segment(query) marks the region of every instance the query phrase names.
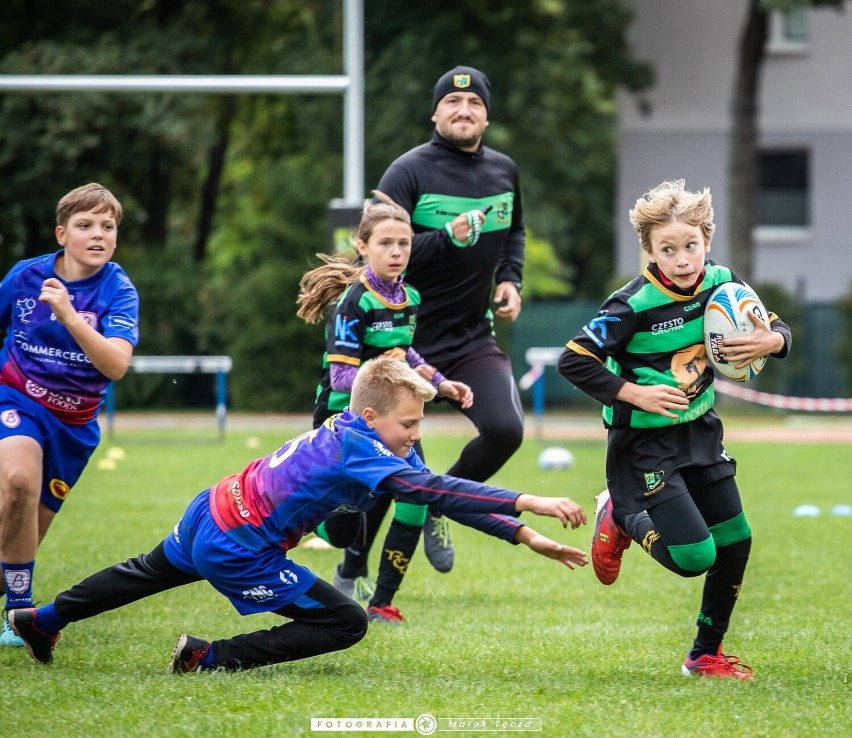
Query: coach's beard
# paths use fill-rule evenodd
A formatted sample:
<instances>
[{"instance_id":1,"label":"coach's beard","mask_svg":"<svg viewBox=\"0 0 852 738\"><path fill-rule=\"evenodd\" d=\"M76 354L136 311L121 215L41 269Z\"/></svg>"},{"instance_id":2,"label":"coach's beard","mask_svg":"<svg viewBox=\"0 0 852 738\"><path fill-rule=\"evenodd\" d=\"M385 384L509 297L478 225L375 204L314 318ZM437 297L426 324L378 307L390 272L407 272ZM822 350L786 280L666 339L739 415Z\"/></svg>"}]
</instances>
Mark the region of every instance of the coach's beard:
<instances>
[{"instance_id":1,"label":"coach's beard","mask_svg":"<svg viewBox=\"0 0 852 738\"><path fill-rule=\"evenodd\" d=\"M481 137L477 135L467 136L458 136L451 133L444 138L458 148L465 151L472 151L478 148L481 141Z\"/></svg>"}]
</instances>

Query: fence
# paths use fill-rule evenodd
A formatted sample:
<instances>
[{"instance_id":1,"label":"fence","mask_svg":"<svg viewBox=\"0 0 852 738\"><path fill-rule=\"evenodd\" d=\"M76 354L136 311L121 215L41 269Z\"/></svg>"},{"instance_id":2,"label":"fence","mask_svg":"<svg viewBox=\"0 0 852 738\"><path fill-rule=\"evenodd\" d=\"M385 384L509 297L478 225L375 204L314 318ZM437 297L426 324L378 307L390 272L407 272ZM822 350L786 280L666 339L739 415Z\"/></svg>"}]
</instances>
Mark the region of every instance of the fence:
<instances>
[{"instance_id":1,"label":"fence","mask_svg":"<svg viewBox=\"0 0 852 738\"><path fill-rule=\"evenodd\" d=\"M772 362L748 387L755 390L800 397L838 398L851 396L846 375L849 358L842 355L842 340L852 327L845 326L842 315L834 304L812 304L801 307L801 314L792 317L781 316L793 326L793 350L790 358L781 362ZM563 347L596 313L600 305L598 301L561 301L525 304L519 318L509 331L508 342L516 377L523 375L529 367L526 358L528 349L538 347ZM597 404L559 375L554 365L544 365L542 381L534 397L524 395L530 403L554 405L583 405L596 409Z\"/></svg>"},{"instance_id":2,"label":"fence","mask_svg":"<svg viewBox=\"0 0 852 738\"><path fill-rule=\"evenodd\" d=\"M140 373L179 374L216 374L216 404L215 409L220 438L224 437L227 412L227 374L232 370L232 360L230 356L134 356L129 367L131 372ZM116 401L114 385L110 384L108 391L105 406L107 421L108 435L113 436Z\"/></svg>"}]
</instances>

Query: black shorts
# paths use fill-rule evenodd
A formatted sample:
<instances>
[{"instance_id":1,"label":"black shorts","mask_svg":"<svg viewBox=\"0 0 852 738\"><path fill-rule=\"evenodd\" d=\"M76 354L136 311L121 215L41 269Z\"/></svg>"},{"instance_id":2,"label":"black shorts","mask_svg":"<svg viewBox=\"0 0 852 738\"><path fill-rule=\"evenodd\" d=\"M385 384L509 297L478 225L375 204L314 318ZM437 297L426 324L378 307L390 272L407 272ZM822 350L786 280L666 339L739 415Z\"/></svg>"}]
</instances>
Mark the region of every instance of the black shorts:
<instances>
[{"instance_id":1,"label":"black shorts","mask_svg":"<svg viewBox=\"0 0 852 738\"><path fill-rule=\"evenodd\" d=\"M699 418L684 424L652 429L614 428L609 430L606 467L607 483L616 517L620 518L652 508L660 503L721 479L736 475L736 461L728 455L723 446L723 426L718 416L712 409Z\"/></svg>"}]
</instances>

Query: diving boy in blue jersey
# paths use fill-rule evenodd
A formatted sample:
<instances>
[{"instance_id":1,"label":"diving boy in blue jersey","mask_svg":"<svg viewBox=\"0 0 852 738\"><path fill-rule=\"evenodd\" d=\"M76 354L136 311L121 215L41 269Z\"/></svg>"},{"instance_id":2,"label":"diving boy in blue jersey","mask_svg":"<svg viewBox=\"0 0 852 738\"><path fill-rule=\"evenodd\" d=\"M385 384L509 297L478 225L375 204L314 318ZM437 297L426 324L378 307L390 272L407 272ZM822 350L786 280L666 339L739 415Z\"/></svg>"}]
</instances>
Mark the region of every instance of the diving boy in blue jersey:
<instances>
[{"instance_id":1,"label":"diving boy in blue jersey","mask_svg":"<svg viewBox=\"0 0 852 738\"><path fill-rule=\"evenodd\" d=\"M319 428L292 439L276 451L249 464L242 472L228 477L196 496L170 535L150 552L98 572L57 596L54 602L37 609L13 610L9 622L37 663L49 663L62 627L168 589L205 579L243 615L271 611L291 621L273 628L213 641L181 634L173 651L170 670L179 673L217 669L239 670L305 658L350 647L365 637L368 622L366 612L353 600L286 555L303 537L332 515L367 510L384 494L435 506L455 520L510 542L520 543L573 569L588 562L584 552L542 536L512 516L523 511L554 517L575 529L587 520L581 506L566 498L548 498L518 493L428 471L412 448L419 439L424 403L434 398L435 388L406 364L385 356L363 363L352 387L350 409L330 418Z\"/></svg>"},{"instance_id":2,"label":"diving boy in blue jersey","mask_svg":"<svg viewBox=\"0 0 852 738\"><path fill-rule=\"evenodd\" d=\"M138 339L138 295L123 269L112 261L123 207L110 191L94 182L67 193L57 204L55 236L62 250L16 263L0 283L0 328L6 335L0 354L0 560L6 597L5 610L33 606L32 580L37 549L53 519L83 471L100 438L97 416L109 384L125 375ZM9 630L5 612L0 645L25 645Z\"/></svg>"}]
</instances>

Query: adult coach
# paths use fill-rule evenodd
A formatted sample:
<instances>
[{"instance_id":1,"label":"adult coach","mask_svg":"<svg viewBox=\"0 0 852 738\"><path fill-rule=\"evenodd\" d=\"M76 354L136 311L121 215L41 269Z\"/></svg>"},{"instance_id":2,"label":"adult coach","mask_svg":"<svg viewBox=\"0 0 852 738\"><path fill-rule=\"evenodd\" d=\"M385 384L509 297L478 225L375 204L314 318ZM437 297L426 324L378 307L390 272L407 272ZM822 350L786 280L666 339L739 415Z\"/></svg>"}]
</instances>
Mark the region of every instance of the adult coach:
<instances>
[{"instance_id":1,"label":"adult coach","mask_svg":"<svg viewBox=\"0 0 852 738\"><path fill-rule=\"evenodd\" d=\"M493 317L513 322L520 313L525 234L518 170L512 159L483 144L483 134L489 123L490 81L484 73L472 67L458 66L440 77L434 87L431 113L435 128L432 139L402 155L388 167L377 188L410 212L415 236L405 281L417 288L422 296L414 348L442 374L469 385L476 399L469 409L458 408L474 423L479 435L467 444L447 474L482 482L497 472L519 447L523 438L523 412L509 357L498 346L493 333ZM425 549L435 567L447 571L452 565L452 549L444 526L429 517L425 530ZM435 559L442 543L446 560L442 568Z\"/></svg>"}]
</instances>

